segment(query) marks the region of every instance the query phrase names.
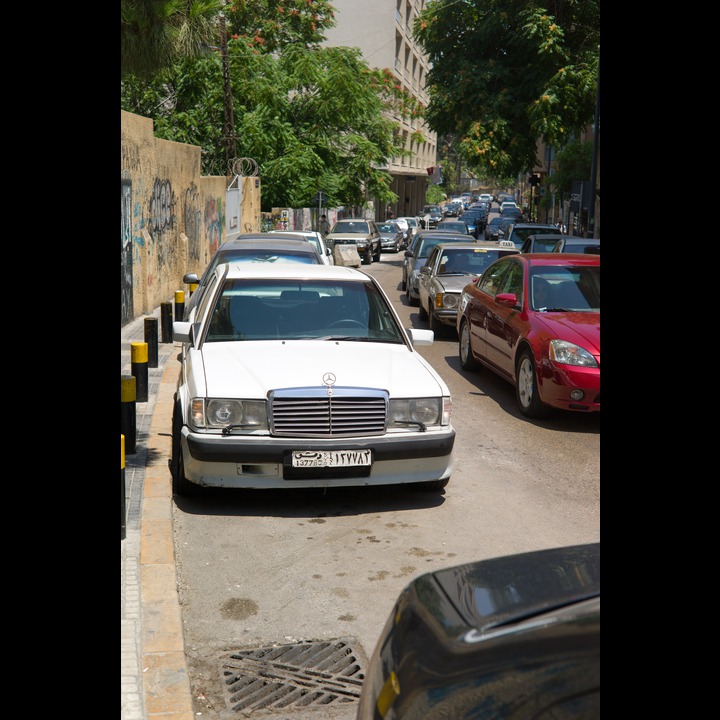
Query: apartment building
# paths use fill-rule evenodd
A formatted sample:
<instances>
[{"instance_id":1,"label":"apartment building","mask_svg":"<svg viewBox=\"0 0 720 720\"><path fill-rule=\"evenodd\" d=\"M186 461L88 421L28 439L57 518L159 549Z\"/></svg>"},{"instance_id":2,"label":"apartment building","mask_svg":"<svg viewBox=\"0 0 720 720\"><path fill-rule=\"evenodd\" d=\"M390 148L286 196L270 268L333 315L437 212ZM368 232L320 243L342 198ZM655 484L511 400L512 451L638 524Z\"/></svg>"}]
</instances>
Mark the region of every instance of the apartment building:
<instances>
[{"instance_id":1,"label":"apartment building","mask_svg":"<svg viewBox=\"0 0 720 720\"><path fill-rule=\"evenodd\" d=\"M337 26L326 31L326 46L357 47L370 67L392 70L397 81L407 93L426 106L429 101L425 86L429 65L425 56L412 38L413 21L426 5L426 0L333 0ZM396 217L420 215L425 202L425 196L429 180L428 169L437 166L437 137L421 119L394 117L401 127L406 147L412 154L407 157L390 158L387 169L394 179L391 188L398 196L397 202L389 207L375 202L375 219L385 219L388 210L392 210ZM414 135L417 131L422 134L425 142L414 142Z\"/></svg>"}]
</instances>

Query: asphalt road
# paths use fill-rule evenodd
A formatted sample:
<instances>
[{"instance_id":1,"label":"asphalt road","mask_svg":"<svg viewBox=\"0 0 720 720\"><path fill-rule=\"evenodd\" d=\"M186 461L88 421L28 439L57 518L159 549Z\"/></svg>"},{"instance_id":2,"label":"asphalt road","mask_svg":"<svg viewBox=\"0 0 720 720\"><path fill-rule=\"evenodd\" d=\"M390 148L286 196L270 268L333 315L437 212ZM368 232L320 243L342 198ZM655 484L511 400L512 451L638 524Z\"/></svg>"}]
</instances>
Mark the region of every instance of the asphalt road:
<instances>
[{"instance_id":1,"label":"asphalt road","mask_svg":"<svg viewBox=\"0 0 720 720\"><path fill-rule=\"evenodd\" d=\"M600 416L568 414L541 421L526 420L516 410L513 387L488 372L468 373L459 366L456 337L449 335L420 350L446 380L453 395L453 423L457 432L455 469L445 492L431 493L395 488L265 491L212 490L200 498L177 498L173 513L178 586L195 714L207 718L271 717L289 720L352 720L356 704L292 706L271 715L240 708L232 681L233 655L273 646L343 640L364 667L399 591L415 576L431 569L510 553L599 540ZM400 289L402 252L361 268L378 278L390 296L406 326L427 327Z\"/></svg>"}]
</instances>

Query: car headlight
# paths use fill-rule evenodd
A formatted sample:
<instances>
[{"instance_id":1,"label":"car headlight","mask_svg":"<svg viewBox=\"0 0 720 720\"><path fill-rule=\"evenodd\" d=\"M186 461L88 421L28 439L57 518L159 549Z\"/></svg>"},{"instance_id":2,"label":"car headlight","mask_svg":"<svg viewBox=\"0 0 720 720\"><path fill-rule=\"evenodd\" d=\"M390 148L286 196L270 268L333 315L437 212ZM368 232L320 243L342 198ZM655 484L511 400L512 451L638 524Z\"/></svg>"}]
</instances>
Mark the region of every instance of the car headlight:
<instances>
[{"instance_id":1,"label":"car headlight","mask_svg":"<svg viewBox=\"0 0 720 720\"><path fill-rule=\"evenodd\" d=\"M458 294L438 293L435 297L435 306L439 308L452 309L457 308L458 304Z\"/></svg>"},{"instance_id":2,"label":"car headlight","mask_svg":"<svg viewBox=\"0 0 720 720\"><path fill-rule=\"evenodd\" d=\"M232 399L216 399L194 398L191 405L191 420L194 427L212 429L225 427L230 425L237 426L238 430L255 431L268 429L267 410L265 401Z\"/></svg>"},{"instance_id":3,"label":"car headlight","mask_svg":"<svg viewBox=\"0 0 720 720\"><path fill-rule=\"evenodd\" d=\"M585 349L571 342L556 339L550 341L550 360L563 364L588 367L599 367L593 355Z\"/></svg>"},{"instance_id":4,"label":"car headlight","mask_svg":"<svg viewBox=\"0 0 720 720\"><path fill-rule=\"evenodd\" d=\"M360 241L357 241L356 244L358 248L363 248L367 247L368 243L368 241L364 240Z\"/></svg>"},{"instance_id":5,"label":"car headlight","mask_svg":"<svg viewBox=\"0 0 720 720\"><path fill-rule=\"evenodd\" d=\"M388 424L389 428L405 427L419 423L425 426L442 426L449 425L451 412L451 398L430 397L426 398L392 399L389 401Z\"/></svg>"}]
</instances>

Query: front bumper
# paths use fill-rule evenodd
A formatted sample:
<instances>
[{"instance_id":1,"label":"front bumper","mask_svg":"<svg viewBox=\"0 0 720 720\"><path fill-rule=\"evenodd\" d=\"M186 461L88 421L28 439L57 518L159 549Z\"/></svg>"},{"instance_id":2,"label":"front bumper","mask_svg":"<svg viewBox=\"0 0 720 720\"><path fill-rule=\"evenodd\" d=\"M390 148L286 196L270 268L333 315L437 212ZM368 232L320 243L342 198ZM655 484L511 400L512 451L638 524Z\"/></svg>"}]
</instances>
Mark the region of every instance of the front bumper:
<instances>
[{"instance_id":1,"label":"front bumper","mask_svg":"<svg viewBox=\"0 0 720 720\"><path fill-rule=\"evenodd\" d=\"M203 486L242 488L271 488L381 485L423 482L448 478L452 471L455 430L446 428L409 434L405 432L393 433L378 437L317 439L258 436L225 436L193 433L183 426L181 437L185 476L190 481ZM292 468L290 462L291 451L349 450L372 449L373 465L341 468Z\"/></svg>"}]
</instances>

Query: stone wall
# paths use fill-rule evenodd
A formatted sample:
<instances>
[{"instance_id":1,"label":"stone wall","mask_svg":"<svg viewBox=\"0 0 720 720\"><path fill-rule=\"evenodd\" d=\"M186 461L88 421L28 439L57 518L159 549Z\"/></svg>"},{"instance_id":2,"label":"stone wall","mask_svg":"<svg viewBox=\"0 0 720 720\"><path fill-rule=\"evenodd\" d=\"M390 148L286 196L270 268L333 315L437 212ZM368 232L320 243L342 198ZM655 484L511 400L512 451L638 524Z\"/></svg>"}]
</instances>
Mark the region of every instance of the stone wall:
<instances>
[{"instance_id":1,"label":"stone wall","mask_svg":"<svg viewBox=\"0 0 720 720\"><path fill-rule=\"evenodd\" d=\"M121 111L121 326L140 316L150 313L164 302L173 301L177 290L190 291L181 283L185 272L203 272L216 248L224 241L226 234L226 195L229 180L223 176L201 176L201 147L154 138L152 119ZM249 232L260 231L260 179L256 177L240 178L241 200L240 227Z\"/></svg>"}]
</instances>

